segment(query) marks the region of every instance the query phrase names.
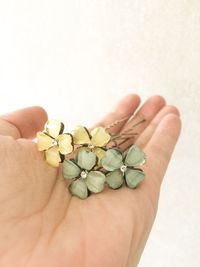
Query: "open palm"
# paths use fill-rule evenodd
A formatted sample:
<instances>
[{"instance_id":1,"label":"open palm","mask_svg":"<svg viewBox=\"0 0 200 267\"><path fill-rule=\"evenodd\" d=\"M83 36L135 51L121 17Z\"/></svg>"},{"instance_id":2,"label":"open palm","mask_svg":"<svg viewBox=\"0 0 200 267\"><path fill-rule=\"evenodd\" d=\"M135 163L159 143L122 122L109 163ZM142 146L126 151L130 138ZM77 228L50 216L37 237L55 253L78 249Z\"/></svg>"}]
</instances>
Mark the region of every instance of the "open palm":
<instances>
[{"instance_id":1,"label":"open palm","mask_svg":"<svg viewBox=\"0 0 200 267\"><path fill-rule=\"evenodd\" d=\"M178 110L172 106L167 106L163 98L159 96L150 97L139 110L140 98L135 95L129 95L120 101L115 110L106 116L99 124L105 126L118 119L131 115L136 112L136 117L132 120L118 124L112 131L119 132L127 128L139 118L145 118L146 122L138 126L136 143L144 150L148 158L145 166L146 178L135 191L125 187L118 190L107 189L99 194L92 194L87 200L81 200L70 195L61 174L61 170L51 167L44 161L42 153L38 152L35 144L29 139L35 136L36 132L42 129L47 117L43 109L36 107L26 109L2 116L0 120L0 266L5 267L82 267L130 267L137 266L156 215L160 186L172 153L180 132L181 125Z\"/></svg>"}]
</instances>

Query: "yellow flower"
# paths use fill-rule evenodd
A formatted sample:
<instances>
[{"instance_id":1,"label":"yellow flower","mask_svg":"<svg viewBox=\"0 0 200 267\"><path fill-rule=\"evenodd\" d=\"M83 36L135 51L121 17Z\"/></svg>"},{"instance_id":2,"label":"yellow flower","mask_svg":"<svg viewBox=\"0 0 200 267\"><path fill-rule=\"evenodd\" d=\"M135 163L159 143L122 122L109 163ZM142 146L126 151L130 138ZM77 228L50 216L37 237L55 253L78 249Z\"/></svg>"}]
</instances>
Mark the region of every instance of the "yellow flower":
<instances>
[{"instance_id":1,"label":"yellow flower","mask_svg":"<svg viewBox=\"0 0 200 267\"><path fill-rule=\"evenodd\" d=\"M78 126L73 132L73 136L74 144L79 145L83 145L77 150L83 149L88 151L89 150L93 152L97 155L98 159L98 163L100 166L100 162L102 158L103 158L105 154L105 149L103 148L107 145L111 138L110 134L102 127L98 127L94 128L90 133L87 128L82 126Z\"/></svg>"},{"instance_id":2,"label":"yellow flower","mask_svg":"<svg viewBox=\"0 0 200 267\"><path fill-rule=\"evenodd\" d=\"M45 128L46 129L42 132L38 132L37 135L37 142L38 150L40 151L44 151L46 160L50 165L54 167L58 167L60 162L61 162L65 159L64 155L72 153L74 148L73 143L73 138L71 134L67 133L63 134L64 128L64 124L61 122L57 120L50 120L46 123Z\"/></svg>"}]
</instances>

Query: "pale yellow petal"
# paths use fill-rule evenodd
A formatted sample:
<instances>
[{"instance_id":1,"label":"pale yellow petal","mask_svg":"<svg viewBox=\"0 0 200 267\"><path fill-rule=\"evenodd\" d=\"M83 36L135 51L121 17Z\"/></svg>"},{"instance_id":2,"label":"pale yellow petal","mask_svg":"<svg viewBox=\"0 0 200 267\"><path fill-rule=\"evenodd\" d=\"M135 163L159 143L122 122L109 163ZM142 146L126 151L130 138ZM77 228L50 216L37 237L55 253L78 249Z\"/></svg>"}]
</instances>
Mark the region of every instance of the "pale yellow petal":
<instances>
[{"instance_id":1,"label":"pale yellow petal","mask_svg":"<svg viewBox=\"0 0 200 267\"><path fill-rule=\"evenodd\" d=\"M98 127L94 129L93 129L91 133L92 138L91 139L92 144L95 146L102 147L106 145L110 140L111 136L106 131L103 127Z\"/></svg>"},{"instance_id":2,"label":"pale yellow petal","mask_svg":"<svg viewBox=\"0 0 200 267\"><path fill-rule=\"evenodd\" d=\"M39 151L43 151L48 149L53 145L54 139L50 137L46 134L42 132L38 132L37 135L37 146Z\"/></svg>"},{"instance_id":3,"label":"pale yellow petal","mask_svg":"<svg viewBox=\"0 0 200 267\"><path fill-rule=\"evenodd\" d=\"M69 134L61 134L63 135L59 135L57 141L58 139L59 150L61 154L65 155L71 153L73 151L73 147L72 136Z\"/></svg>"},{"instance_id":4,"label":"pale yellow petal","mask_svg":"<svg viewBox=\"0 0 200 267\"><path fill-rule=\"evenodd\" d=\"M88 130L85 127L79 126L73 131L73 136L74 144L89 144L91 142L90 137Z\"/></svg>"},{"instance_id":5,"label":"pale yellow petal","mask_svg":"<svg viewBox=\"0 0 200 267\"><path fill-rule=\"evenodd\" d=\"M61 162L61 159L60 154L58 148L58 146L55 146L49 149L50 150L45 151L45 158L48 164L54 167L58 167L60 162Z\"/></svg>"},{"instance_id":6,"label":"pale yellow petal","mask_svg":"<svg viewBox=\"0 0 200 267\"><path fill-rule=\"evenodd\" d=\"M54 138L57 138L59 134L61 134L62 133L64 129L64 125L61 121L57 120L51 120L47 121L47 122L45 126L45 129L48 134Z\"/></svg>"},{"instance_id":7,"label":"pale yellow petal","mask_svg":"<svg viewBox=\"0 0 200 267\"><path fill-rule=\"evenodd\" d=\"M101 164L101 160L105 155L106 151L99 147L96 147L93 149L92 150L96 155L98 159L98 166L103 166Z\"/></svg>"}]
</instances>

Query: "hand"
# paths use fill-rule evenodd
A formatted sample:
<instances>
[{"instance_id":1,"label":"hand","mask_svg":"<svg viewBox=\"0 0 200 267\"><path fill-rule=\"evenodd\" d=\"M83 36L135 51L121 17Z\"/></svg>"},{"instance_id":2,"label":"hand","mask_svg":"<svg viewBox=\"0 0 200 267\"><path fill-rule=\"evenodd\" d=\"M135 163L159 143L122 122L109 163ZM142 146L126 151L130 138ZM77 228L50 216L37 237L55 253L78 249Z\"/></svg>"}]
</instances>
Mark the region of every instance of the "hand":
<instances>
[{"instance_id":1,"label":"hand","mask_svg":"<svg viewBox=\"0 0 200 267\"><path fill-rule=\"evenodd\" d=\"M38 152L36 145L29 139L35 136L37 131L42 130L47 118L45 111L38 107L29 108L2 116L0 120L0 266L5 267L97 267L130 267L137 266L155 218L161 183L179 135L181 126L178 110L172 106L167 106L164 99L158 95L148 99L136 113L136 118L145 118L146 122L137 127L138 136L136 142L145 152L147 156L147 162L143 169L146 174L146 178L135 191L126 187L116 190L106 189L103 193L93 194L86 200L81 200L69 194L66 184L63 180L61 171L48 165L44 160L42 153ZM129 95L120 102L112 113L108 114L99 124L105 126L114 121L132 115L141 103L139 97L135 95ZM111 131L121 132L134 123L136 119L121 123Z\"/></svg>"}]
</instances>

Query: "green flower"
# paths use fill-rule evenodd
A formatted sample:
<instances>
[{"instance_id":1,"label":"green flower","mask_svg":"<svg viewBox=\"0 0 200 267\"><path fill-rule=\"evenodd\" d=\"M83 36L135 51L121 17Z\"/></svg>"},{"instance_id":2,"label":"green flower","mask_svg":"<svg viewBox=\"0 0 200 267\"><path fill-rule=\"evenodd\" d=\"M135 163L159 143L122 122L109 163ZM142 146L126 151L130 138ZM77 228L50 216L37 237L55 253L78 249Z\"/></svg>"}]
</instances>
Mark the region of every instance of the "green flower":
<instances>
[{"instance_id":1,"label":"green flower","mask_svg":"<svg viewBox=\"0 0 200 267\"><path fill-rule=\"evenodd\" d=\"M63 175L65 179L74 179L74 181L70 184L69 189L73 196L74 195L82 199L83 199L87 198L90 192L97 193L103 191L105 182L105 176L103 172L97 171L94 170L97 164L97 157L95 153L82 150L77 153L75 160L65 160L63 164Z\"/></svg>"},{"instance_id":2,"label":"green flower","mask_svg":"<svg viewBox=\"0 0 200 267\"><path fill-rule=\"evenodd\" d=\"M142 166L145 162L146 160L146 156L145 154L138 146L134 145L132 145L129 149L126 155L126 156L123 157L122 153L117 149L110 149L106 151L105 157L101 161L103 168L109 171L106 175L106 180L110 188L117 189L121 187L125 178L126 183L129 188L133 188L137 187L140 182L144 179L145 175L145 173L140 169L136 167Z\"/></svg>"}]
</instances>

